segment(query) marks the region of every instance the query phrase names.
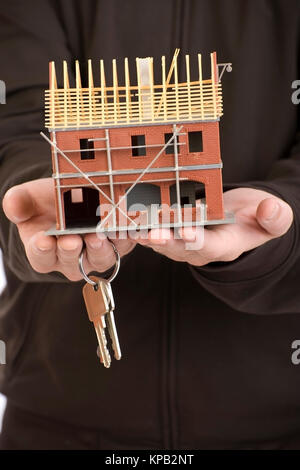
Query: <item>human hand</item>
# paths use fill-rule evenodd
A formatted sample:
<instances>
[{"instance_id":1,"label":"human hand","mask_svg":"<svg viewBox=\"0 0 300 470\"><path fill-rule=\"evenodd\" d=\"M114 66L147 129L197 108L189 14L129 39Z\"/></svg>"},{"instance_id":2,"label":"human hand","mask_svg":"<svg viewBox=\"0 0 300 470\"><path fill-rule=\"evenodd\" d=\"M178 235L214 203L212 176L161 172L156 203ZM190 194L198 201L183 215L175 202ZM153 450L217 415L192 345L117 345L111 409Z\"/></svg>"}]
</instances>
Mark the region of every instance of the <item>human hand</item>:
<instances>
[{"instance_id":1,"label":"human hand","mask_svg":"<svg viewBox=\"0 0 300 470\"><path fill-rule=\"evenodd\" d=\"M8 190L3 199L3 208L6 215L11 221L17 225L21 239L24 245L27 257L33 269L40 273L46 273L57 271L63 274L71 281L77 281L82 279L78 266L78 260L82 249L83 241L80 235L64 235L57 238L53 236L47 236L44 232L50 228L55 222L54 188L52 178L45 178L24 183ZM85 272L93 271L104 272L115 264L115 255L109 240L92 233L84 236L86 247ZM137 243L129 239L116 240L114 242L121 256L130 252Z\"/></svg>"},{"instance_id":2,"label":"human hand","mask_svg":"<svg viewBox=\"0 0 300 470\"><path fill-rule=\"evenodd\" d=\"M237 259L240 255L261 245L272 239L284 235L291 226L293 219L293 213L291 207L282 200L265 191L248 188L237 188L224 193L224 205L226 210L234 213L236 221L232 224L208 226L204 229L200 227L183 228L179 230L180 238L175 240L173 230L163 229L155 229L150 231L147 238L135 238L142 245L147 246L173 260L184 262L197 266L202 266L212 262L221 261L228 262ZM185 249L188 242L189 249Z\"/></svg>"}]
</instances>

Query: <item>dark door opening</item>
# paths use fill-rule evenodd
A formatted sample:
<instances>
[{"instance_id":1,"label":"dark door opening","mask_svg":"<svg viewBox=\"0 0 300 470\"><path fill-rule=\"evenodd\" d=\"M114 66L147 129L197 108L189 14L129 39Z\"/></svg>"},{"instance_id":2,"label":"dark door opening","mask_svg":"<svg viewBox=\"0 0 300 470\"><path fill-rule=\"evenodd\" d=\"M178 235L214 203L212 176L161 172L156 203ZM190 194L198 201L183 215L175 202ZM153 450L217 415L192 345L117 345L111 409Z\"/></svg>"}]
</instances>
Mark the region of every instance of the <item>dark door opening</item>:
<instances>
[{"instance_id":1,"label":"dark door opening","mask_svg":"<svg viewBox=\"0 0 300 470\"><path fill-rule=\"evenodd\" d=\"M147 214L147 224L153 224L158 223L158 211L161 205L161 191L159 186L153 184L147 183L138 183L129 193L127 197L127 211L138 212L142 213Z\"/></svg>"},{"instance_id":2,"label":"dark door opening","mask_svg":"<svg viewBox=\"0 0 300 470\"><path fill-rule=\"evenodd\" d=\"M147 207L153 204L160 205L161 203L161 196L160 187L156 185L147 183L139 183L130 191L127 197L127 210L129 211L132 206L136 204L142 204Z\"/></svg>"},{"instance_id":3,"label":"dark door opening","mask_svg":"<svg viewBox=\"0 0 300 470\"><path fill-rule=\"evenodd\" d=\"M205 185L203 183L197 182L196 185L196 199L202 199L200 200L204 201L206 197L205 189Z\"/></svg>"},{"instance_id":4,"label":"dark door opening","mask_svg":"<svg viewBox=\"0 0 300 470\"><path fill-rule=\"evenodd\" d=\"M97 225L100 220L100 217L96 215L99 204L99 194L96 189L86 188L80 188L81 194L72 197L72 190L68 191L64 194L64 200L65 222L66 228L83 227L92 227Z\"/></svg>"},{"instance_id":5,"label":"dark door opening","mask_svg":"<svg viewBox=\"0 0 300 470\"><path fill-rule=\"evenodd\" d=\"M196 183L192 181L182 181L179 183L180 187L180 204L181 206L188 205L192 205L192 207L195 207L196 203ZM176 184L173 184L170 188L170 199L171 205L176 204L177 204L177 197Z\"/></svg>"}]
</instances>

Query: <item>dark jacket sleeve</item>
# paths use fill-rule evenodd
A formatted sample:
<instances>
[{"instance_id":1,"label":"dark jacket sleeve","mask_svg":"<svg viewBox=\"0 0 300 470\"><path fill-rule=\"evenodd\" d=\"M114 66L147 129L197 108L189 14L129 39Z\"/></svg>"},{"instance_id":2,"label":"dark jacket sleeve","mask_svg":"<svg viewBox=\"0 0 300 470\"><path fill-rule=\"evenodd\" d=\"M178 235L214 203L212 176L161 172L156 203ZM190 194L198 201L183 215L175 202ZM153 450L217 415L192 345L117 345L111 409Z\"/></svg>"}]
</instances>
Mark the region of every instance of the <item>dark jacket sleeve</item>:
<instances>
[{"instance_id":1,"label":"dark jacket sleeve","mask_svg":"<svg viewBox=\"0 0 300 470\"><path fill-rule=\"evenodd\" d=\"M48 88L48 61L55 60L61 63L62 59L70 60L71 55L65 35L52 2L32 0L27 1L19 0L8 2L0 0L0 55L2 65L0 78L6 83L6 104L0 104L0 196L1 202L6 191L11 187L17 184L38 178L46 177L51 175L51 155L49 146L38 133L44 128L43 104L44 98L44 90ZM0 244L3 254L5 263L18 278L25 281L60 281L64 279L62 275L55 273L49 275L39 274L34 271L27 260L22 242L19 237L17 227L8 221L3 212L1 203L0 214Z\"/></svg>"},{"instance_id":2,"label":"dark jacket sleeve","mask_svg":"<svg viewBox=\"0 0 300 470\"><path fill-rule=\"evenodd\" d=\"M194 276L201 285L211 293L238 311L257 314L270 314L299 313L300 299L300 283L295 280L300 281L300 131L297 136L289 157L278 161L273 167L266 180L251 182L233 186L237 187L241 186L259 189L269 192L285 200L293 208L294 218L292 226L284 236L270 241L259 247L244 254L235 261L228 263L215 263L199 268L190 267Z\"/></svg>"}]
</instances>

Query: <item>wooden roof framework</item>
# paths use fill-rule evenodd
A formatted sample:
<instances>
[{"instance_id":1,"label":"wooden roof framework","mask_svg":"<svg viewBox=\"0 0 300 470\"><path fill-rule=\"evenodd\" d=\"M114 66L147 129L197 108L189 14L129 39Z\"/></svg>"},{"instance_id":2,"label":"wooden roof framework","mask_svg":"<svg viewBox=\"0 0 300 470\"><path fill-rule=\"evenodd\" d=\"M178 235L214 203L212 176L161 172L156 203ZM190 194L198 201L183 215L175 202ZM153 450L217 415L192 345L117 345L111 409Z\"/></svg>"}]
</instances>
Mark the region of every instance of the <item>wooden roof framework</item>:
<instances>
[{"instance_id":1,"label":"wooden roof framework","mask_svg":"<svg viewBox=\"0 0 300 470\"><path fill-rule=\"evenodd\" d=\"M190 60L189 55L185 55L186 75L186 82L178 83L178 74L177 59L180 50L176 49L167 75L165 55L161 58L162 84L155 84L153 70L153 58L142 59L136 58L137 80L137 85L131 85L128 62L128 58L124 58L124 68L125 84L120 87L116 59L112 60L113 83L111 87L106 84L104 61L100 59L99 68L100 87L95 86L92 61L88 60L88 88L82 87L79 61L75 62L75 87L70 87L70 83L67 63L63 61L63 88L58 87L57 83L55 62L50 62L50 87L46 92L45 100L46 104L46 126L50 129L59 129L139 125L158 123L218 120L222 115L222 96L221 83L218 79L218 65L216 61L216 53L211 54L211 78L203 81L202 74L202 56L198 53L198 80L191 82L190 73Z\"/></svg>"}]
</instances>

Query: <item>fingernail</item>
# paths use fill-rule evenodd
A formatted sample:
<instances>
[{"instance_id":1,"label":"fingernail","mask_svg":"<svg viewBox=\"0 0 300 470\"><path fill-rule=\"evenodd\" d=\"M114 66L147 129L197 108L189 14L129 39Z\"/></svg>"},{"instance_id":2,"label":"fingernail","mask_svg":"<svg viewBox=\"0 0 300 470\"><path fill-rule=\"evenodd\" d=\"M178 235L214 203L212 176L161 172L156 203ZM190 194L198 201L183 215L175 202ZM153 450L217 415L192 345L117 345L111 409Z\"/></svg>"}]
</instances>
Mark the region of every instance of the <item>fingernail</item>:
<instances>
[{"instance_id":1,"label":"fingernail","mask_svg":"<svg viewBox=\"0 0 300 470\"><path fill-rule=\"evenodd\" d=\"M60 247L59 248L64 251L74 251L79 248L79 244L78 241L69 240L66 242L62 243Z\"/></svg>"},{"instance_id":2,"label":"fingernail","mask_svg":"<svg viewBox=\"0 0 300 470\"><path fill-rule=\"evenodd\" d=\"M182 229L180 229L180 233L179 234L181 239L182 239L188 242L192 242L196 240L196 235L195 231L186 230Z\"/></svg>"},{"instance_id":3,"label":"fingernail","mask_svg":"<svg viewBox=\"0 0 300 470\"><path fill-rule=\"evenodd\" d=\"M192 242L196 240L196 234L183 234L182 238L186 241L188 242Z\"/></svg>"},{"instance_id":4,"label":"fingernail","mask_svg":"<svg viewBox=\"0 0 300 470\"><path fill-rule=\"evenodd\" d=\"M38 253L39 252L46 252L51 250L52 248L52 244L47 240L39 239L38 235L36 234L34 235L33 235L30 241L30 243L33 249L34 250Z\"/></svg>"},{"instance_id":5,"label":"fingernail","mask_svg":"<svg viewBox=\"0 0 300 470\"><path fill-rule=\"evenodd\" d=\"M37 254L41 253L45 253L51 250L51 247L48 245L37 245L37 244L33 242L32 244L32 248Z\"/></svg>"},{"instance_id":6,"label":"fingernail","mask_svg":"<svg viewBox=\"0 0 300 470\"><path fill-rule=\"evenodd\" d=\"M96 240L98 241L89 242L88 244L91 249L100 249L102 247L103 243L101 240Z\"/></svg>"},{"instance_id":7,"label":"fingernail","mask_svg":"<svg viewBox=\"0 0 300 470\"><path fill-rule=\"evenodd\" d=\"M10 201L18 191L23 191L20 189L15 187L11 187L6 193L3 199L3 205L4 209L8 204L9 209L9 213L16 210L15 206L15 202L14 200ZM9 218L13 223L18 224L28 219L26 218L28 217L18 216L14 214L14 213L9 215Z\"/></svg>"},{"instance_id":8,"label":"fingernail","mask_svg":"<svg viewBox=\"0 0 300 470\"><path fill-rule=\"evenodd\" d=\"M280 209L280 205L278 203L274 203L273 206L273 208L271 212L268 217L264 218L267 220L273 220L278 214Z\"/></svg>"},{"instance_id":9,"label":"fingernail","mask_svg":"<svg viewBox=\"0 0 300 470\"><path fill-rule=\"evenodd\" d=\"M35 247L40 251L44 252L49 251L51 250L51 246L47 245L48 246L44 245L40 245Z\"/></svg>"},{"instance_id":10,"label":"fingernail","mask_svg":"<svg viewBox=\"0 0 300 470\"><path fill-rule=\"evenodd\" d=\"M24 218L20 218L15 216L16 215L14 215L10 217L10 219L14 224L18 224L24 221Z\"/></svg>"}]
</instances>

